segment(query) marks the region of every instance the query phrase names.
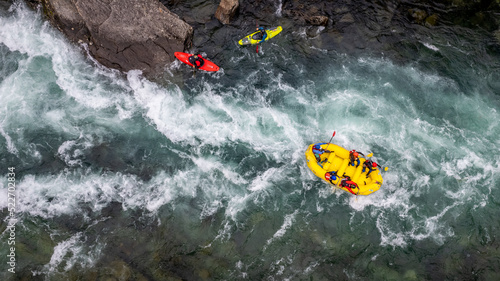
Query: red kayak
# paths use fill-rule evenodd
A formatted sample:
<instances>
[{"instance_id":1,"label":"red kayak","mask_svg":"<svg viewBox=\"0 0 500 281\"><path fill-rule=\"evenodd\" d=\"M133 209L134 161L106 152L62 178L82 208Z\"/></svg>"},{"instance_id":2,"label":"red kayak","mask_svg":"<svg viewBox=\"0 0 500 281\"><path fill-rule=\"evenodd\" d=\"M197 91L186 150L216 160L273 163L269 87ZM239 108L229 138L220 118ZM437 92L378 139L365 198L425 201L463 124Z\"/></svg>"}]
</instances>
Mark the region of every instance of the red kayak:
<instances>
[{"instance_id":1,"label":"red kayak","mask_svg":"<svg viewBox=\"0 0 500 281\"><path fill-rule=\"evenodd\" d=\"M217 71L219 70L219 66L216 65L212 62L201 57L203 59L204 63L202 66L197 69L199 69L207 71ZM192 56L192 54L185 53L181 52L175 52L174 54L176 58L177 58L182 62L187 64L192 67L193 67L193 64L189 62L188 58Z\"/></svg>"}]
</instances>

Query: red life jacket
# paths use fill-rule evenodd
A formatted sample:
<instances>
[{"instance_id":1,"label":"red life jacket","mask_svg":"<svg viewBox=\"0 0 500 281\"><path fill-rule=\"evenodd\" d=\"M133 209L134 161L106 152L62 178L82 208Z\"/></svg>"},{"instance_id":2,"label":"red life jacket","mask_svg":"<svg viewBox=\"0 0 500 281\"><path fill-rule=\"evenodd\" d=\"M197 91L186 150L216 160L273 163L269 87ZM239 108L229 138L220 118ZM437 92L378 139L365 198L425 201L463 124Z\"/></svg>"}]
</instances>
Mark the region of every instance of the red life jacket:
<instances>
[{"instance_id":1,"label":"red life jacket","mask_svg":"<svg viewBox=\"0 0 500 281\"><path fill-rule=\"evenodd\" d=\"M354 193L350 187L346 186L345 188L351 193L355 195L356 195L358 194Z\"/></svg>"},{"instance_id":2,"label":"red life jacket","mask_svg":"<svg viewBox=\"0 0 500 281\"><path fill-rule=\"evenodd\" d=\"M188 58L188 61L195 66L199 68L200 67L204 65L204 61L202 57L200 56L202 55L198 55L198 56L196 59L194 55L192 55L192 56Z\"/></svg>"},{"instance_id":3,"label":"red life jacket","mask_svg":"<svg viewBox=\"0 0 500 281\"><path fill-rule=\"evenodd\" d=\"M349 187L352 185L353 185L357 188L359 189L359 188L355 182L348 180L341 182L341 186L345 188L351 193L355 195L357 195L357 194L353 192L353 190Z\"/></svg>"}]
</instances>

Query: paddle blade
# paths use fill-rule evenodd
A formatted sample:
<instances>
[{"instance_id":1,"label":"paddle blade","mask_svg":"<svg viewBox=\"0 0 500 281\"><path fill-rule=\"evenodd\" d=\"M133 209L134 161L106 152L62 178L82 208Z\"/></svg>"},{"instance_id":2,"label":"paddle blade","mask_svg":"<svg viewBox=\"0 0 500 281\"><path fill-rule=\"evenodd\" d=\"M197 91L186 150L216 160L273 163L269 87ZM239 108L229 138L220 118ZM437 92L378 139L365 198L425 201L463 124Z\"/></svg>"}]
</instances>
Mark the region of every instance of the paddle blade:
<instances>
[{"instance_id":1,"label":"paddle blade","mask_svg":"<svg viewBox=\"0 0 500 281\"><path fill-rule=\"evenodd\" d=\"M384 171L387 171L388 169L388 167L386 167L385 166Z\"/></svg>"},{"instance_id":2,"label":"paddle blade","mask_svg":"<svg viewBox=\"0 0 500 281\"><path fill-rule=\"evenodd\" d=\"M371 153L366 156L368 157L372 157L373 155L373 153Z\"/></svg>"},{"instance_id":3,"label":"paddle blade","mask_svg":"<svg viewBox=\"0 0 500 281\"><path fill-rule=\"evenodd\" d=\"M259 45L257 43L256 49L256 53L258 53L259 49Z\"/></svg>"},{"instance_id":4,"label":"paddle blade","mask_svg":"<svg viewBox=\"0 0 500 281\"><path fill-rule=\"evenodd\" d=\"M336 133L334 130L332 137L334 137Z\"/></svg>"}]
</instances>

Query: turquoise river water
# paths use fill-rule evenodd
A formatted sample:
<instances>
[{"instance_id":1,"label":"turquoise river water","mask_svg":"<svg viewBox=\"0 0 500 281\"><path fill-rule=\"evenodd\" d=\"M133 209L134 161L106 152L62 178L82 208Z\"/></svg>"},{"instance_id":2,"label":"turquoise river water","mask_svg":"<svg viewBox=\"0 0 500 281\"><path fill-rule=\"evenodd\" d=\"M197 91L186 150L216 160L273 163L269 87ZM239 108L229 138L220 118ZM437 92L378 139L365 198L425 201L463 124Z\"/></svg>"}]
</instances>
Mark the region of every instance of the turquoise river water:
<instances>
[{"instance_id":1,"label":"turquoise river water","mask_svg":"<svg viewBox=\"0 0 500 281\"><path fill-rule=\"evenodd\" d=\"M11 6L4 3L0 11L0 172L6 176L1 182L0 272L2 280L496 280L500 279L500 48L497 42L482 31L463 28L446 30L437 28L406 45L401 43L397 51L411 59L403 60L391 55L352 55L307 43L306 31L287 27L256 54L255 49L241 47L231 40L212 60L222 67L218 73L198 72L194 78L190 69L177 61L166 67L164 76L154 81L145 79L138 70L123 74L97 65L80 47L70 43L37 12L17 3ZM368 196L354 196L325 184L308 169L303 153L310 143L327 142L335 130L334 143L374 155L374 160L387 168L381 189Z\"/></svg>"}]
</instances>

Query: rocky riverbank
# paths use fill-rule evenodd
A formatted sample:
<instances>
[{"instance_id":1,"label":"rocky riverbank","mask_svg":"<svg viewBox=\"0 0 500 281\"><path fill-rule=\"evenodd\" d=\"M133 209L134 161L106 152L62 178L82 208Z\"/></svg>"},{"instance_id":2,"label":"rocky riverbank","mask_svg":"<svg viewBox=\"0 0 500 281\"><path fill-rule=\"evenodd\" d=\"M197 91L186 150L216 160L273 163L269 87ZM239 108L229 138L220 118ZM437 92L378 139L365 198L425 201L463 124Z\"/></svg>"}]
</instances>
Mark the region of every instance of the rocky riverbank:
<instances>
[{"instance_id":1,"label":"rocky riverbank","mask_svg":"<svg viewBox=\"0 0 500 281\"><path fill-rule=\"evenodd\" d=\"M164 65L174 60L174 52L189 48L192 43L193 28L172 13L163 5L157 1L149 0L124 0L120 1L106 0L88 0L84 1L70 0L33 0L29 2L33 5L41 5L47 18L72 41L86 44L91 55L103 65L123 71L128 71L134 69L142 70L145 74L152 74L162 70Z\"/></svg>"},{"instance_id":2,"label":"rocky riverbank","mask_svg":"<svg viewBox=\"0 0 500 281\"><path fill-rule=\"evenodd\" d=\"M296 32L305 34L302 41L295 43L350 54L391 52L399 47L407 48L406 43L435 33L444 32L449 27L479 28L497 44L500 40L499 21L500 5L498 0L468 1L397 1L371 2L346 0L336 1L245 1L238 5L238 1L211 0L199 2L184 2L172 0L129 0L123 1L25 0L32 5L41 5L50 21L73 41L87 44L91 55L104 65L124 71L139 69L150 75L161 72L164 66L174 60L173 52L187 50L206 53L211 59L220 55L228 48L234 48L236 41L254 29L256 24L266 26L282 25L286 33ZM391 56L403 60L413 60L399 53Z\"/></svg>"}]
</instances>

